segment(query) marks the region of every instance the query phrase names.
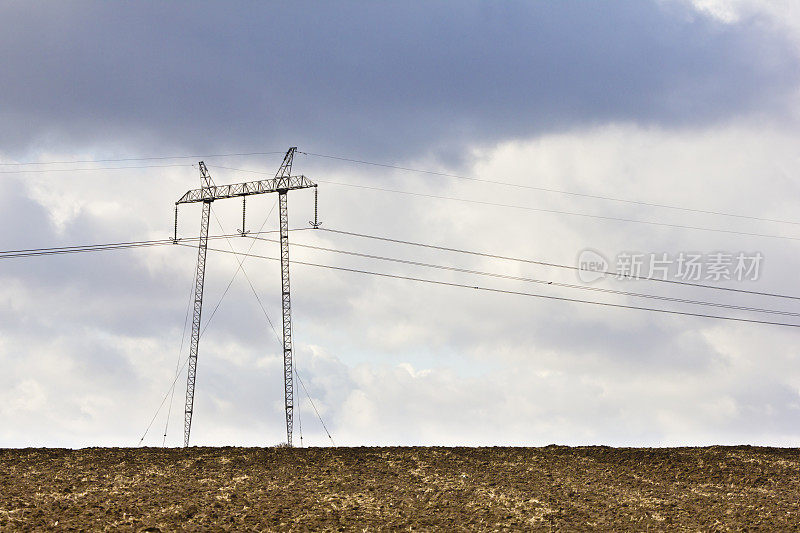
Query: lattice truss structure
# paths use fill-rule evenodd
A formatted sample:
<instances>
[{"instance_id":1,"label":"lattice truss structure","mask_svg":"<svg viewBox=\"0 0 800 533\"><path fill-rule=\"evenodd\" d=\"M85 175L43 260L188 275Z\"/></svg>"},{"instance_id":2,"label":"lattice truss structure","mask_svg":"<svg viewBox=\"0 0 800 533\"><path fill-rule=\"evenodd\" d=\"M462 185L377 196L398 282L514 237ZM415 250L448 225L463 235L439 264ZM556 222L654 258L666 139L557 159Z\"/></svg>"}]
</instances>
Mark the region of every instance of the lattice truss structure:
<instances>
[{"instance_id":1,"label":"lattice truss structure","mask_svg":"<svg viewBox=\"0 0 800 533\"><path fill-rule=\"evenodd\" d=\"M204 279L207 249L209 221L212 201L243 197L243 217L245 198L250 195L278 192L279 197L282 300L285 416L286 420L287 444L292 446L294 396L291 307L289 265L288 190L315 188L315 220L311 226L318 227L316 216L317 185L303 175L291 176L291 170L296 147L292 147L287 152L275 178L218 186L214 185L204 162L199 163L201 175L201 188L188 191L176 202L175 213L176 242L178 208L179 204L202 203L201 223L194 291L192 328L188 366L185 410L184 447L189 446L194 403L197 363L199 348ZM243 220L242 233L245 228Z\"/></svg>"}]
</instances>

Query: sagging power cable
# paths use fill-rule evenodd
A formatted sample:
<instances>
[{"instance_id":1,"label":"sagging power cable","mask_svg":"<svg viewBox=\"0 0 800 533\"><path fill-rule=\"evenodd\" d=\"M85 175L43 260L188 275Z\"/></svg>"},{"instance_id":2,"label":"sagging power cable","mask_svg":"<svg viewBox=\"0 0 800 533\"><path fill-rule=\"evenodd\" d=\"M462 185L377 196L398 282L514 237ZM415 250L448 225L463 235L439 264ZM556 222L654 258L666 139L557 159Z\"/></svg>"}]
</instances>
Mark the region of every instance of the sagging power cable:
<instances>
[{"instance_id":1,"label":"sagging power cable","mask_svg":"<svg viewBox=\"0 0 800 533\"><path fill-rule=\"evenodd\" d=\"M522 210L595 219L616 222L622 222L673 228L755 237L800 241L800 237L740 231L727 229L698 226L629 218L544 208L515 204L510 204L435 194L395 189L390 188L317 179L317 183L324 183L332 185L363 189L431 199L443 200L509 209ZM214 165L214 168L264 175L270 175L266 172L250 170Z\"/></svg>"},{"instance_id":2,"label":"sagging power cable","mask_svg":"<svg viewBox=\"0 0 800 533\"><path fill-rule=\"evenodd\" d=\"M554 193L572 196L631 204L689 212L739 218L744 219L795 225L800 225L800 222L762 217L682 206L622 198L543 187L492 179L481 178L431 170L412 168L391 164L374 162L338 156L298 151L297 153L310 156L397 170L421 174L432 175L495 185Z\"/></svg>"},{"instance_id":3,"label":"sagging power cable","mask_svg":"<svg viewBox=\"0 0 800 533\"><path fill-rule=\"evenodd\" d=\"M477 256L523 263L581 271L579 267L575 266L543 261L469 250L430 244L379 236L327 228L318 228L322 231L394 243ZM674 280L642 276L625 275L620 278L626 280L660 282L691 287L726 291L763 296L796 300L800 300L800 296L749 290ZM593 270L594 273L615 277L620 274L614 272L602 270Z\"/></svg>"},{"instance_id":4,"label":"sagging power cable","mask_svg":"<svg viewBox=\"0 0 800 533\"><path fill-rule=\"evenodd\" d=\"M365 258L392 262L416 266L505 279L575 289L584 290L642 298L694 305L699 305L754 312L800 317L800 313L795 312L705 301L618 290L594 286L573 284L526 277L495 273L444 265L440 265L409 260L350 251L291 242L290 246L324 251ZM259 237L252 237L252 239L276 243L280 241Z\"/></svg>"},{"instance_id":5,"label":"sagging power cable","mask_svg":"<svg viewBox=\"0 0 800 533\"><path fill-rule=\"evenodd\" d=\"M145 247L174 244L174 239L158 239L154 240L148 240L80 245L75 245L56 247L21 249L0 251L0 259L5 259L54 255L112 250ZM207 237L211 240L238 236L238 234L233 234L229 235L214 235ZM199 237L183 237L177 240L180 242L190 242L199 240ZM278 233L277 229L268 231L251 232L250 235L259 235L263 234ZM289 231L303 231L311 228L296 228Z\"/></svg>"},{"instance_id":6,"label":"sagging power cable","mask_svg":"<svg viewBox=\"0 0 800 533\"><path fill-rule=\"evenodd\" d=\"M244 267L244 263L256 240L252 240L246 254L240 255L235 249L230 239L226 237L226 241L231 251L237 259L238 267L223 294L205 325L204 332L217 310L221 302L240 270L244 276L247 282L258 303L261 310L274 334L280 348L283 349L283 343L276 330L274 324ZM299 375L297 368L293 365L293 372L300 382L303 389L333 446L335 446L333 439L302 380ZM264 226L277 205L277 200L270 210L259 228L253 235L261 234ZM216 213L214 213L215 219L218 226L224 236L226 233L224 228ZM241 236L250 236L252 234L246 233L243 225ZM302 445L302 430L301 428L301 447Z\"/></svg>"},{"instance_id":7,"label":"sagging power cable","mask_svg":"<svg viewBox=\"0 0 800 533\"><path fill-rule=\"evenodd\" d=\"M195 160L204 158L217 157L250 156L283 154L285 151L274 151L270 152L251 152L233 153L211 154L180 155L168 156L158 156L127 158L105 159L64 160L58 161L20 162L1 162L0 166L28 166L58 164L74 164L97 163L120 162L160 160L181 159L191 159ZM131 169L137 167L127 167Z\"/></svg>"},{"instance_id":8,"label":"sagging power cable","mask_svg":"<svg viewBox=\"0 0 800 533\"><path fill-rule=\"evenodd\" d=\"M595 301L526 292L435 280L370 271L302 261L292 260L291 263L296 264L347 272L363 274L387 278L398 279L445 286L470 289L488 292L524 296L550 300L624 309L654 312L702 318L768 325L797 328L800 324L786 323L726 316L712 315L683 311ZM280 261L280 258L251 254L247 256L274 261ZM227 250L209 247L208 250L225 253L234 253Z\"/></svg>"}]
</instances>

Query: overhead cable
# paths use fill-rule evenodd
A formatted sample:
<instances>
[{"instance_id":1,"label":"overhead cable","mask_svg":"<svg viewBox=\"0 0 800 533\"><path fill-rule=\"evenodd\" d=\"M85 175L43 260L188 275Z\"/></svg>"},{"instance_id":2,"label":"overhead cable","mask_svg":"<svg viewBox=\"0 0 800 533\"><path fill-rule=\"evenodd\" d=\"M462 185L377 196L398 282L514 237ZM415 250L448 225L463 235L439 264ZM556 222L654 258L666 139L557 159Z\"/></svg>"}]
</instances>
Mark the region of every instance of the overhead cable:
<instances>
[{"instance_id":1,"label":"overhead cable","mask_svg":"<svg viewBox=\"0 0 800 533\"><path fill-rule=\"evenodd\" d=\"M388 278L405 280L438 285L470 289L494 293L498 293L531 297L559 301L585 304L616 308L654 312L686 316L759 324L789 327L800 327L800 324L777 322L726 316L712 315L682 311L603 302L548 295L487 287L435 280L349 268L294 260L290 262L294 264L303 265ZM280 258L266 256L254 254L238 254L267 260L280 261ZM213 248L208 248L208 250L224 253L238 253L223 249Z\"/></svg>"},{"instance_id":2,"label":"overhead cable","mask_svg":"<svg viewBox=\"0 0 800 533\"><path fill-rule=\"evenodd\" d=\"M353 256L423 267L505 279L560 287L621 295L626 296L659 300L692 305L699 305L754 312L800 317L800 313L780 310L744 306L715 302L703 301L628 291L624 291L595 286L582 285L518 276L481 271L450 266L433 264L403 259L310 245L293 242L290 246L300 247ZM279 243L278 240L256 237L252 239L268 242Z\"/></svg>"},{"instance_id":3,"label":"overhead cable","mask_svg":"<svg viewBox=\"0 0 800 533\"><path fill-rule=\"evenodd\" d=\"M544 208L514 204L510 204L471 199L451 196L410 191L373 186L317 179L316 182L340 186L419 197L495 207L580 217L611 221L632 223L680 229L685 229L728 234L757 237L800 241L800 237L741 231L727 229L671 223L587 213ZM208 165L214 168L265 175L270 175L266 172L249 170L216 165Z\"/></svg>"},{"instance_id":4,"label":"overhead cable","mask_svg":"<svg viewBox=\"0 0 800 533\"><path fill-rule=\"evenodd\" d=\"M318 228L322 231L370 239L438 250L504 260L579 271L583 270L576 266L529 259L442 246L397 239L328 228ZM603 270L592 270L591 273L602 274L624 280L660 282L690 287L725 291L763 296L796 300L800 300L800 296L749 290L690 282L679 280L674 280L644 276L625 275L621 276L615 272Z\"/></svg>"},{"instance_id":5,"label":"overhead cable","mask_svg":"<svg viewBox=\"0 0 800 533\"><path fill-rule=\"evenodd\" d=\"M433 175L477 182L560 194L595 199L640 205L644 206L723 216L762 221L796 225L800 225L800 222L760 217L720 211L710 210L667 204L651 202L564 190L492 179L481 178L431 170L420 169L343 157L309 152L297 152L305 155L379 167L429 175Z\"/></svg>"}]
</instances>

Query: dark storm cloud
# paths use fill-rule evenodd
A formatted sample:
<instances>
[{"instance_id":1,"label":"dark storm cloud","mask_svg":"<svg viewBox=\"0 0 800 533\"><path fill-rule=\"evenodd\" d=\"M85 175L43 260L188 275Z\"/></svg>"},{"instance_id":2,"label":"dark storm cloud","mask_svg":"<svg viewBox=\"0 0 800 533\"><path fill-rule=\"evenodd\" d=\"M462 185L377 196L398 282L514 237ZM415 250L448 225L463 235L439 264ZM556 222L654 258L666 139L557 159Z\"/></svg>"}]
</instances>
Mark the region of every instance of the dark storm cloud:
<instances>
[{"instance_id":1,"label":"dark storm cloud","mask_svg":"<svg viewBox=\"0 0 800 533\"><path fill-rule=\"evenodd\" d=\"M294 142L311 149L373 157L455 153L472 143L491 142L612 120L674 125L703 123L741 113L780 108L784 97L797 81L796 59L784 42L755 19L726 27L675 5L630 1L599 4L581 2L427 3L425 11L410 3L252 3L66 4L21 2L4 8L0 21L2 152L20 158L39 149L101 148L122 153L176 151L277 149Z\"/></svg>"}]
</instances>

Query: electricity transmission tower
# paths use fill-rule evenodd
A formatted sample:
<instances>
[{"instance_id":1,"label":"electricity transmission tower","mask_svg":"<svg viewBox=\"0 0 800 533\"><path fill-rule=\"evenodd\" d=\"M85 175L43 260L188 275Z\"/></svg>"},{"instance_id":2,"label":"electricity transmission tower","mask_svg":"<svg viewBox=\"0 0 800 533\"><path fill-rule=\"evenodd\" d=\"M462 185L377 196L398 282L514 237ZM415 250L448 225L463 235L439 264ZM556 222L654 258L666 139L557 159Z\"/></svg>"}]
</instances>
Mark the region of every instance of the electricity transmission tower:
<instances>
[{"instance_id":1,"label":"electricity transmission tower","mask_svg":"<svg viewBox=\"0 0 800 533\"><path fill-rule=\"evenodd\" d=\"M287 194L289 190L315 188L315 219L311 226L318 227L316 213L317 185L303 175L291 176L293 157L297 147L291 147L286 154L275 178L220 186L214 185L204 163L200 161L201 188L188 191L175 204L175 239L177 243L177 224L178 204L202 202L201 222L194 295L194 307L188 367L185 409L184 448L189 445L194 400L197 360L199 347L204 279L211 203L217 200L239 197L243 198L243 219L242 234L245 234L244 216L245 196L277 192L279 197L281 264L283 337L284 396L287 438L287 445L292 446L293 416L293 380L292 335L289 265L289 239Z\"/></svg>"}]
</instances>

